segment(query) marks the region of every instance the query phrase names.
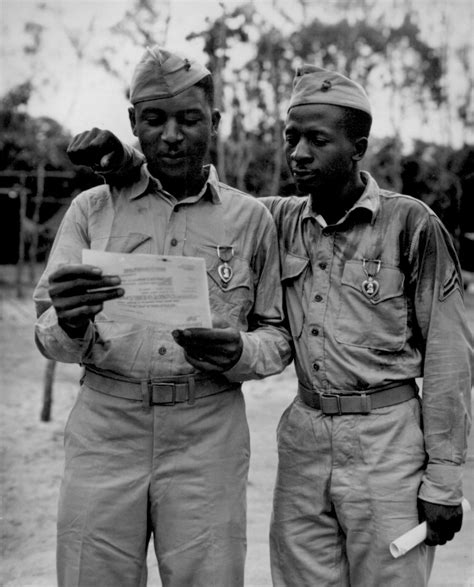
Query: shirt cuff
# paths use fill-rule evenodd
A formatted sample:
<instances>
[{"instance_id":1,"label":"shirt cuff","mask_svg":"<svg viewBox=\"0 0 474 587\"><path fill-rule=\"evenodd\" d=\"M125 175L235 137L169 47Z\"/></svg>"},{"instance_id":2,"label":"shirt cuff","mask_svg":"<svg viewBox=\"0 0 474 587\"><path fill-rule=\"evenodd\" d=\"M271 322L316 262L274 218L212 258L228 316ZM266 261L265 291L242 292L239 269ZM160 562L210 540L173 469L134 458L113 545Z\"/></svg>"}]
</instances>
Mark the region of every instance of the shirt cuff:
<instances>
[{"instance_id":1,"label":"shirt cuff","mask_svg":"<svg viewBox=\"0 0 474 587\"><path fill-rule=\"evenodd\" d=\"M418 497L428 502L444 505L460 505L463 496L462 489L462 479L463 467L459 465L429 464L423 478Z\"/></svg>"},{"instance_id":2,"label":"shirt cuff","mask_svg":"<svg viewBox=\"0 0 474 587\"><path fill-rule=\"evenodd\" d=\"M36 326L36 332L37 338L44 350L46 355L53 359L64 362L82 362L83 357L86 355L91 345L94 341L95 333L95 328L92 322L88 325L86 332L83 337L75 339L70 338L62 328L58 324L55 310L51 306L38 320Z\"/></svg>"},{"instance_id":3,"label":"shirt cuff","mask_svg":"<svg viewBox=\"0 0 474 587\"><path fill-rule=\"evenodd\" d=\"M251 340L245 332L241 332L243 347L241 355L236 364L231 368L223 373L228 380L234 382L242 382L249 379L254 379L256 376L251 374L253 365L255 358L252 348Z\"/></svg>"}]
</instances>

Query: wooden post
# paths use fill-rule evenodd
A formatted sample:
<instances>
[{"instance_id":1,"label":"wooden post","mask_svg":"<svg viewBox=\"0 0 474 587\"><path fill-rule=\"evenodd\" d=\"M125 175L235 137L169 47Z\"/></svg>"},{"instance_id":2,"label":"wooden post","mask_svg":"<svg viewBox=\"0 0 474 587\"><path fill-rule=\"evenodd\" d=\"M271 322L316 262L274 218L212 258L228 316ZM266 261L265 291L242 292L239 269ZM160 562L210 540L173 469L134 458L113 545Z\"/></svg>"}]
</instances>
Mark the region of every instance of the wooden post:
<instances>
[{"instance_id":1,"label":"wooden post","mask_svg":"<svg viewBox=\"0 0 474 587\"><path fill-rule=\"evenodd\" d=\"M19 242L19 254L17 266L17 298L23 298L23 287L22 283L23 277L23 272L25 257L25 224L27 200L27 191L25 187L25 175L21 174L20 178L21 186L19 190L20 204L20 219Z\"/></svg>"},{"instance_id":2,"label":"wooden post","mask_svg":"<svg viewBox=\"0 0 474 587\"><path fill-rule=\"evenodd\" d=\"M48 359L46 364L45 371L44 381L43 404L41 412L41 421L45 422L49 422L51 419L51 410L53 398L53 387L56 365L56 361Z\"/></svg>"},{"instance_id":3,"label":"wooden post","mask_svg":"<svg viewBox=\"0 0 474 587\"><path fill-rule=\"evenodd\" d=\"M34 208L32 218L33 228L33 232L30 245L29 254L30 282L34 283L36 279L35 271L37 260L38 246L40 226L40 213L43 202L44 196L45 170L44 161L42 161L37 165L36 188L36 195L34 201Z\"/></svg>"}]
</instances>

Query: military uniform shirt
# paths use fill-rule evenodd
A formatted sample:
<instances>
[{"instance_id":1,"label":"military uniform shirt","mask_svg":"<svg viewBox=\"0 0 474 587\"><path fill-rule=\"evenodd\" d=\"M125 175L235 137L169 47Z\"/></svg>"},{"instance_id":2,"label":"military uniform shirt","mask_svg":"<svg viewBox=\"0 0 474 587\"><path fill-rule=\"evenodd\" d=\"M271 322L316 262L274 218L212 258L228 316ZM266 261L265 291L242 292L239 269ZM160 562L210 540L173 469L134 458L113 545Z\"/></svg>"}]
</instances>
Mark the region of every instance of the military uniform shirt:
<instances>
[{"instance_id":1,"label":"military uniform shirt","mask_svg":"<svg viewBox=\"0 0 474 587\"><path fill-rule=\"evenodd\" d=\"M204 257L207 269L211 312L227 320L229 324L242 332L243 352L237 364L224 374L230 381L238 381L263 377L280 371L292 360L288 333L283 327L282 300L277 242L275 227L268 210L255 199L219 182L214 168L210 166L208 179L200 194L179 201L164 191L143 165L139 181L127 188L111 188L107 185L98 186L82 193L74 199L60 227L45 271L34 293L37 310L36 338L43 354L59 361L90 364L100 369L135 379L154 378L193 373L195 369L185 360L183 349L174 342L171 333L154 326L115 322L107 319L106 306L89 327L83 340L71 340L60 327L48 293L48 275L61 264L81 264L82 249L86 248L123 253L142 253ZM233 247L234 256L228 261L234 273L228 284L223 283L218 273L220 263L216 246Z\"/></svg>"},{"instance_id":2,"label":"military uniform shirt","mask_svg":"<svg viewBox=\"0 0 474 587\"><path fill-rule=\"evenodd\" d=\"M448 504L461 502L461 465L465 459L470 417L470 370L471 338L464 311L460 270L449 236L436 215L426 206L414 198L381 190L369 173L361 172L366 188L362 196L338 223L328 226L312 209L309 197L263 198L276 222L279 235L285 303L296 352L295 362L298 379L304 385L322 392L359 392L393 382L423 377L423 412L425 447L428 457L428 466L419 496L430 501Z\"/></svg>"}]
</instances>

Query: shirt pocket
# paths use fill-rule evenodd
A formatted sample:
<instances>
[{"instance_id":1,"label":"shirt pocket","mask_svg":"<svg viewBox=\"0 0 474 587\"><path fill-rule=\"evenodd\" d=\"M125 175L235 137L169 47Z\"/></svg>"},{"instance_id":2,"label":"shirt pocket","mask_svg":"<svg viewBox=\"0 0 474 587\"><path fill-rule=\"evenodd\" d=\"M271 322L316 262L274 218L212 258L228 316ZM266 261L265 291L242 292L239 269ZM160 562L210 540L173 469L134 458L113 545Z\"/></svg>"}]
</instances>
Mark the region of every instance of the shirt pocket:
<instances>
[{"instance_id":1,"label":"shirt pocket","mask_svg":"<svg viewBox=\"0 0 474 587\"><path fill-rule=\"evenodd\" d=\"M146 234L134 232L132 232L125 235L109 235L102 237L94 237L91 241L91 249L111 252L126 253L141 253L148 254L152 252L152 237Z\"/></svg>"},{"instance_id":2,"label":"shirt pocket","mask_svg":"<svg viewBox=\"0 0 474 587\"><path fill-rule=\"evenodd\" d=\"M282 264L282 282L285 298L286 311L290 325L290 328L293 338L297 339L301 336L304 324L303 290L304 284L304 278L306 274L306 270L309 265L309 259L286 251Z\"/></svg>"},{"instance_id":3,"label":"shirt pocket","mask_svg":"<svg viewBox=\"0 0 474 587\"><path fill-rule=\"evenodd\" d=\"M381 265L380 270L374 278L379 284L379 292L372 298L367 297L362 290L362 284L367 278L363 268L362 261L350 261L345 264L341 281L339 307L336 323L335 338L339 343L391 352L400 351L406 342L407 328L407 302L404 292L404 275L398 268L393 266Z\"/></svg>"},{"instance_id":4,"label":"shirt pocket","mask_svg":"<svg viewBox=\"0 0 474 587\"><path fill-rule=\"evenodd\" d=\"M218 258L215 246L201 246L193 252L197 256L205 259L206 265L211 312L228 321L231 325L246 329L248 325L248 316L254 304L254 286L251 269L247 260L234 254L228 263L232 271L232 276L226 284L219 275L219 266L224 263Z\"/></svg>"}]
</instances>

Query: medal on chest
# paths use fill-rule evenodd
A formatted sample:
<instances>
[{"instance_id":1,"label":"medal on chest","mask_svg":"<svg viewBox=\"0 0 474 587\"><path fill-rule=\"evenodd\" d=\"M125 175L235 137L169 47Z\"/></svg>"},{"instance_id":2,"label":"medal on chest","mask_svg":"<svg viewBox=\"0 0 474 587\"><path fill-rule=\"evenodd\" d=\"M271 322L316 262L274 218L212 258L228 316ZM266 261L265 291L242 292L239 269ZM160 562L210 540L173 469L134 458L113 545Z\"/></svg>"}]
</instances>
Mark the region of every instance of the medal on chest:
<instances>
[{"instance_id":1,"label":"medal on chest","mask_svg":"<svg viewBox=\"0 0 474 587\"><path fill-rule=\"evenodd\" d=\"M378 293L380 286L379 282L375 278L378 273L379 273L381 265L381 260L375 260L363 259L363 263L362 266L367 278L362 283L362 291L366 297L370 299L374 297Z\"/></svg>"},{"instance_id":2,"label":"medal on chest","mask_svg":"<svg viewBox=\"0 0 474 587\"><path fill-rule=\"evenodd\" d=\"M225 284L229 283L233 275L233 271L231 265L230 267L229 262L234 255L234 250L232 246L217 246L216 248L218 257L221 262L217 270L221 281Z\"/></svg>"}]
</instances>

